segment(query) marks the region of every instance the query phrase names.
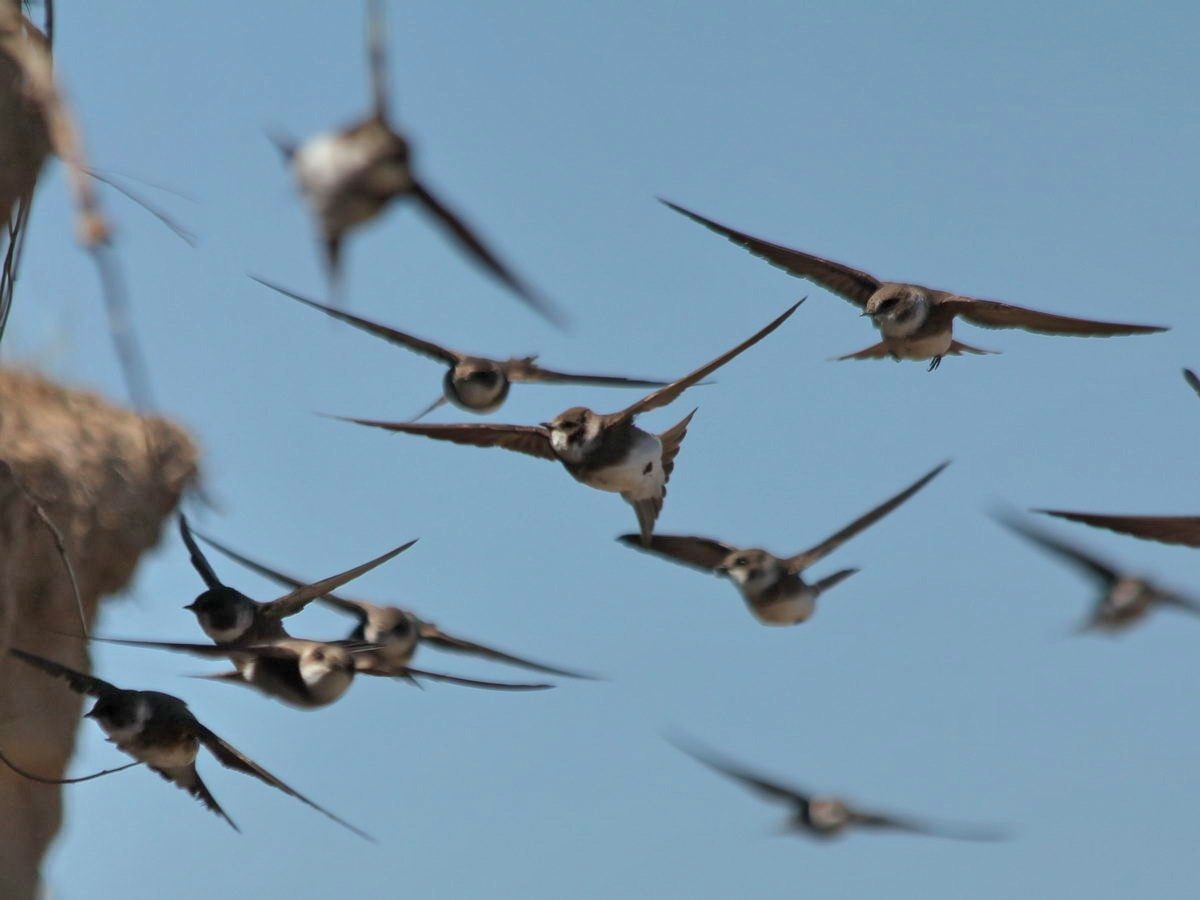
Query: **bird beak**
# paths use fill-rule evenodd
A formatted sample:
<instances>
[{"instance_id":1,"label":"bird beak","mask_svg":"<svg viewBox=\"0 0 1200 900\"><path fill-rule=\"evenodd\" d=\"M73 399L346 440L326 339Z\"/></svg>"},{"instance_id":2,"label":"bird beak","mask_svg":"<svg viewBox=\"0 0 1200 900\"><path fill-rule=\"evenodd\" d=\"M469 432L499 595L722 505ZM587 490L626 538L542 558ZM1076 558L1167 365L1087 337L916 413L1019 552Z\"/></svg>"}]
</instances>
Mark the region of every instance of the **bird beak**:
<instances>
[{"instance_id":1,"label":"bird beak","mask_svg":"<svg viewBox=\"0 0 1200 900\"><path fill-rule=\"evenodd\" d=\"M95 710L94 708L82 716L85 718L95 718Z\"/></svg>"},{"instance_id":2,"label":"bird beak","mask_svg":"<svg viewBox=\"0 0 1200 900\"><path fill-rule=\"evenodd\" d=\"M551 423L543 422L544 423L539 423L539 427L548 430L552 429Z\"/></svg>"},{"instance_id":3,"label":"bird beak","mask_svg":"<svg viewBox=\"0 0 1200 900\"><path fill-rule=\"evenodd\" d=\"M196 601L192 601L194 602L188 604L183 607L186 610L194 610L196 607Z\"/></svg>"},{"instance_id":4,"label":"bird beak","mask_svg":"<svg viewBox=\"0 0 1200 900\"><path fill-rule=\"evenodd\" d=\"M723 576L728 575L729 571L729 567L723 564L717 566L714 571L719 575Z\"/></svg>"},{"instance_id":5,"label":"bird beak","mask_svg":"<svg viewBox=\"0 0 1200 900\"><path fill-rule=\"evenodd\" d=\"M872 313L868 311L865 311L860 314L860 317L873 317L873 313Z\"/></svg>"}]
</instances>

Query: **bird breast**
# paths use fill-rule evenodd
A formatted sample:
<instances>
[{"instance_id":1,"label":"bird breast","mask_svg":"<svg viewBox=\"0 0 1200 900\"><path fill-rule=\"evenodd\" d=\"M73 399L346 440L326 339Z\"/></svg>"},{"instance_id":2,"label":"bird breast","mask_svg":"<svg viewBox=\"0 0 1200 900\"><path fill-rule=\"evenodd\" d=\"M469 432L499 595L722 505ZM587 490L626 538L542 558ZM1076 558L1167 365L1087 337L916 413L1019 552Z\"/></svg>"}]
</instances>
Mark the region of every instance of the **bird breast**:
<instances>
[{"instance_id":1,"label":"bird breast","mask_svg":"<svg viewBox=\"0 0 1200 900\"><path fill-rule=\"evenodd\" d=\"M666 480L662 462L662 445L660 439L654 435L634 427L631 431L631 441L627 453L620 459L602 468L588 469L576 476L589 486L600 490L624 494L634 499L650 499L662 496Z\"/></svg>"},{"instance_id":2,"label":"bird breast","mask_svg":"<svg viewBox=\"0 0 1200 900\"><path fill-rule=\"evenodd\" d=\"M749 609L758 621L767 625L784 626L797 624L806 621L815 611L816 593L800 579L784 577L765 588L748 585L738 586Z\"/></svg>"},{"instance_id":3,"label":"bird breast","mask_svg":"<svg viewBox=\"0 0 1200 900\"><path fill-rule=\"evenodd\" d=\"M491 412L497 409L506 398L510 387L509 380L497 371L495 378L488 380L473 379L466 375L457 377L457 372L449 372L444 382L444 391L448 400L457 406L476 412Z\"/></svg>"},{"instance_id":4,"label":"bird breast","mask_svg":"<svg viewBox=\"0 0 1200 900\"><path fill-rule=\"evenodd\" d=\"M358 140L341 133L325 133L312 138L298 149L293 159L294 174L315 213L330 227L340 230L365 221L374 216L388 199L411 188L412 180L408 167L398 160L390 157L381 158L379 142Z\"/></svg>"},{"instance_id":5,"label":"bird breast","mask_svg":"<svg viewBox=\"0 0 1200 900\"><path fill-rule=\"evenodd\" d=\"M133 754L147 764L156 768L169 769L187 766L195 761L199 747L198 737L189 735L176 741L139 746Z\"/></svg>"}]
</instances>

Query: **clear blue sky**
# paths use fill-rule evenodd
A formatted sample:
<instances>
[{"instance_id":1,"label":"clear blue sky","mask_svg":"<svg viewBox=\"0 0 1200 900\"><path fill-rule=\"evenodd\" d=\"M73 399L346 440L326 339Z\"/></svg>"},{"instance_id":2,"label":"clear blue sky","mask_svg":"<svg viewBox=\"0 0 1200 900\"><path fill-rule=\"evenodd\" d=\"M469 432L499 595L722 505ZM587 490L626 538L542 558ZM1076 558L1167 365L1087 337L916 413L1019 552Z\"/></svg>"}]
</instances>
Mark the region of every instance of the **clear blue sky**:
<instances>
[{"instance_id":1,"label":"clear blue sky","mask_svg":"<svg viewBox=\"0 0 1200 900\"><path fill-rule=\"evenodd\" d=\"M470 265L413 209L396 209L349 245L347 285L355 310L458 347L501 355L539 351L548 364L671 377L691 370L808 293L811 299L784 328L680 403L645 420L660 430L699 404L659 527L792 551L812 544L947 457L955 463L919 497L813 570L863 566L800 628L758 627L729 585L618 547L634 516L617 498L587 490L546 462L396 436L314 417L314 411L402 418L433 398L442 375L436 365L322 318L248 281L249 270L319 296L324 290L309 223L264 132L274 127L303 136L356 118L367 103L359 4L59 3L58 61L97 165L173 185L198 201L162 200L203 237L193 252L120 197L108 197L161 404L202 442L206 483L223 507L198 523L248 552L315 578L418 536L419 545L356 586L361 596L403 604L463 635L610 678L529 696L363 682L333 708L304 714L232 687L180 678L210 668L203 661L125 648L97 651L97 673L122 685L177 692L213 728L302 791L380 837L371 847L288 798L203 758L201 771L244 835L143 770L67 789L67 824L46 868L56 897L375 895L554 898L779 896L782 891L829 897L1195 896L1200 623L1165 612L1122 640L1064 637L1092 599L1088 584L995 526L985 514L995 504L1195 514L1200 403L1179 378L1180 365L1200 365L1193 275L1198 222L1194 4L649 3L390 4L395 100L427 178L530 279L572 312L574 330L556 333ZM949 360L932 376L919 364L826 362L876 339L850 305L753 258L655 203L658 193L746 230L889 276L1064 313L1174 325L1170 334L1102 341L961 329L961 337L1004 355ZM5 354L121 396L90 261L73 246L60 172L41 188ZM1017 839L995 846L864 835L830 846L768 836L783 813L681 756L660 735L678 727L750 765L891 810L1013 826ZM199 584L172 534L100 623L109 634L196 640L201 632L183 610ZM1200 593L1200 555L1065 525L1061 533ZM631 396L601 389L518 387L497 419L533 423L579 402L615 410ZM73 772L120 762L88 722ZM513 672L426 650L423 665L499 677ZM305 635L339 636L347 622L317 609L294 622ZM274 589L220 562L227 579L266 598Z\"/></svg>"}]
</instances>

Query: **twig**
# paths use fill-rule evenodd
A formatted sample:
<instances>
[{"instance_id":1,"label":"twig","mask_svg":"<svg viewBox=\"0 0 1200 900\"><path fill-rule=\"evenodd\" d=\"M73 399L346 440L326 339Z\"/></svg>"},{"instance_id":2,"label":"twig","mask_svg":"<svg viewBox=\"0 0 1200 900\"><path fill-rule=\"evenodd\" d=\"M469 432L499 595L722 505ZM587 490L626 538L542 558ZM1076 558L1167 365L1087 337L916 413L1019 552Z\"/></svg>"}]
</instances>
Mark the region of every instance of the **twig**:
<instances>
[{"instance_id":1,"label":"twig","mask_svg":"<svg viewBox=\"0 0 1200 900\"><path fill-rule=\"evenodd\" d=\"M18 476L6 460L0 459L0 471L5 471L34 511L36 515L50 533L67 574L76 604L83 632L86 637L88 633L85 611L75 571L69 556L63 535L59 528L54 524L37 498Z\"/></svg>"},{"instance_id":2,"label":"twig","mask_svg":"<svg viewBox=\"0 0 1200 900\"><path fill-rule=\"evenodd\" d=\"M103 770L86 776L73 778L55 779L39 776L22 769L10 760L4 753L0 750L0 761L13 771L25 778L40 783L50 785L61 785L81 783L119 772L140 765L140 761L135 761L115 768Z\"/></svg>"}]
</instances>

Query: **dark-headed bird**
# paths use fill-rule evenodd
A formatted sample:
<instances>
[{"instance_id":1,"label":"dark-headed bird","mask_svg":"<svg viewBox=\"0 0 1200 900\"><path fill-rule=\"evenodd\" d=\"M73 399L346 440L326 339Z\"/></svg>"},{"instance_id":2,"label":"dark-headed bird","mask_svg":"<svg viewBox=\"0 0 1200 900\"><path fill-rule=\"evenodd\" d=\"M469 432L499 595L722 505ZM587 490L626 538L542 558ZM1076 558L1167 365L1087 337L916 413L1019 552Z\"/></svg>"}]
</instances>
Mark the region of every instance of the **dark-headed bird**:
<instances>
[{"instance_id":1,"label":"dark-headed bird","mask_svg":"<svg viewBox=\"0 0 1200 900\"><path fill-rule=\"evenodd\" d=\"M275 139L318 223L331 282L337 290L343 242L349 231L375 218L396 198L410 197L441 225L464 251L539 314L561 325L562 315L513 273L464 220L442 202L413 170L411 146L406 138L395 130L390 121L381 2L372 0L368 12L368 49L374 106L367 117L338 131L319 134L296 146L288 140Z\"/></svg>"},{"instance_id":2,"label":"dark-headed bird","mask_svg":"<svg viewBox=\"0 0 1200 900\"><path fill-rule=\"evenodd\" d=\"M416 421L447 402L467 411L483 414L494 412L503 404L513 383L579 384L631 388L663 387L666 382L614 376L572 373L553 370L540 366L535 355L502 359L466 354L370 320L315 301L261 278L251 276L258 282L282 294L364 331L444 364L448 367L443 380L443 394L411 420Z\"/></svg>"},{"instance_id":3,"label":"dark-headed bird","mask_svg":"<svg viewBox=\"0 0 1200 900\"><path fill-rule=\"evenodd\" d=\"M701 570L727 577L738 587L749 610L761 624L782 626L802 623L813 615L818 596L858 571L854 568L843 569L813 583L805 582L802 572L905 502L938 475L949 463L942 464L896 495L868 512L817 545L789 557L779 557L765 550L754 548L745 549L706 537L675 535L654 535L645 546L635 534L622 535L618 540L625 544Z\"/></svg>"},{"instance_id":4,"label":"dark-headed bird","mask_svg":"<svg viewBox=\"0 0 1200 900\"><path fill-rule=\"evenodd\" d=\"M203 677L211 680L244 685L297 709L315 709L329 705L344 695L357 674L398 678L417 684L424 679L493 690L526 691L549 689L553 685L483 681L411 668L382 668L370 654L381 649L380 645L359 641L321 641L287 638L263 642L220 646L194 643L108 638L92 636L92 640L126 646L168 650L209 658L228 658L235 664L233 670Z\"/></svg>"},{"instance_id":5,"label":"dark-headed bird","mask_svg":"<svg viewBox=\"0 0 1200 900\"><path fill-rule=\"evenodd\" d=\"M732 229L663 199L662 203L790 274L810 281L858 306L882 333L882 342L837 359L893 359L930 360L929 371L938 367L943 356L966 353L983 354L992 352L962 343L953 338L953 320L958 316L975 325L990 328L1018 328L1043 334L1077 336L1108 336L1152 333L1168 330L1164 327L1104 322L1057 315L990 300L983 300L909 283L883 281L863 271L798 250L788 248Z\"/></svg>"},{"instance_id":6,"label":"dark-headed bird","mask_svg":"<svg viewBox=\"0 0 1200 900\"><path fill-rule=\"evenodd\" d=\"M549 422L534 426L499 424L428 424L348 418L344 420L387 430L476 446L501 448L561 463L576 480L601 491L619 493L635 510L643 543L648 543L664 499L676 456L694 411L661 435L644 431L634 424L636 416L674 402L682 393L774 331L797 309L803 299L748 339L692 373L654 391L619 412L603 415L585 407L571 407Z\"/></svg>"},{"instance_id":7,"label":"dark-headed bird","mask_svg":"<svg viewBox=\"0 0 1200 900\"><path fill-rule=\"evenodd\" d=\"M378 645L379 649L362 654L372 661L372 668L381 673L389 668L401 675L407 668L421 644L428 644L443 650L465 653L551 675L580 678L589 676L535 662L447 633L436 625L420 618L412 611L392 606L383 606L356 599L345 598L329 593L317 599L357 619L357 624L349 639ZM286 586L302 585L300 580L247 557L210 537L197 533L199 537L221 553L259 574Z\"/></svg>"},{"instance_id":8,"label":"dark-headed bird","mask_svg":"<svg viewBox=\"0 0 1200 900\"><path fill-rule=\"evenodd\" d=\"M171 695L154 691L126 690L53 661L15 648L10 648L10 654L25 663L67 683L77 693L98 699L86 716L96 721L111 742L128 755L149 767L164 778L182 788L237 830L237 826L213 797L199 775L195 763L200 746L204 746L222 765L252 776L308 805L354 833L371 840L370 836L321 807L290 787L211 731L193 715L184 701Z\"/></svg>"},{"instance_id":9,"label":"dark-headed bird","mask_svg":"<svg viewBox=\"0 0 1200 900\"><path fill-rule=\"evenodd\" d=\"M393 558L417 542L410 541L356 567L310 584L297 585L288 593L270 602L255 601L239 591L222 583L193 538L187 519L181 514L179 518L179 529L194 568L204 581L207 589L185 608L193 612L206 635L218 645L267 641L289 637L281 621L301 611L315 599L343 585Z\"/></svg>"}]
</instances>

